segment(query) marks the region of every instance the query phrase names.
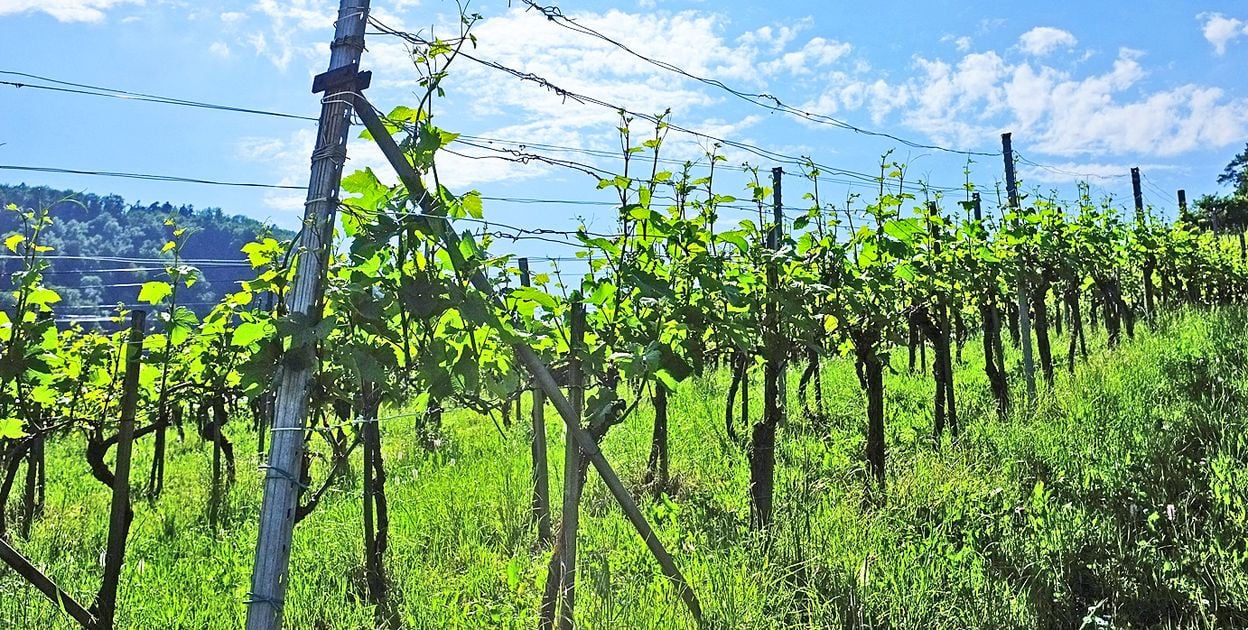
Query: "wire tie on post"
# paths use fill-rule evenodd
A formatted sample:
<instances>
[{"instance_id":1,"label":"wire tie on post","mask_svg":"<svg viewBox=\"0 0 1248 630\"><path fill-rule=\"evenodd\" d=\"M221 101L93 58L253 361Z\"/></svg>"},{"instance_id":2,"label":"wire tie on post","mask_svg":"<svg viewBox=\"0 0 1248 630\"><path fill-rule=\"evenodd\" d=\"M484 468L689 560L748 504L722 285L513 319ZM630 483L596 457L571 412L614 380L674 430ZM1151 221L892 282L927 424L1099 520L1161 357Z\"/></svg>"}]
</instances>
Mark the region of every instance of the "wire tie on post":
<instances>
[{"instance_id":1,"label":"wire tie on post","mask_svg":"<svg viewBox=\"0 0 1248 630\"><path fill-rule=\"evenodd\" d=\"M268 470L270 474L266 476L266 480L273 478L274 473L279 478L285 479L303 490L308 490L308 485L297 479L289 472L283 469L267 464L261 464L258 468Z\"/></svg>"}]
</instances>

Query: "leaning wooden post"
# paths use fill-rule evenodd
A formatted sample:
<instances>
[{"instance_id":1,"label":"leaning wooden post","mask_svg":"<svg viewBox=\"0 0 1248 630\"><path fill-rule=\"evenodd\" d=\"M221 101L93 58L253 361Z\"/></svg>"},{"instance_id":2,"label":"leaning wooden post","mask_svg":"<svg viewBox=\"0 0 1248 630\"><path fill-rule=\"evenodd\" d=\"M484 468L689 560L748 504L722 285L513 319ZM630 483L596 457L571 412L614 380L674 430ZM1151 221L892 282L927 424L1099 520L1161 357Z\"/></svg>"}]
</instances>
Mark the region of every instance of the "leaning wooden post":
<instances>
[{"instance_id":1,"label":"leaning wooden post","mask_svg":"<svg viewBox=\"0 0 1248 630\"><path fill-rule=\"evenodd\" d=\"M327 263L352 111L352 98L346 95L363 90L368 80L357 72L364 45L369 0L340 0L328 72L313 79L313 92L324 92L316 147L312 154L312 165L303 226L298 243L293 282L286 299L286 310L292 322L308 330L320 319ZM263 497L246 624L247 630L272 630L279 627L289 578L289 565L295 516L302 485L300 481L310 385L318 366L316 348L309 344L291 348L278 371L270 451L267 462Z\"/></svg>"},{"instance_id":2,"label":"leaning wooden post","mask_svg":"<svg viewBox=\"0 0 1248 630\"><path fill-rule=\"evenodd\" d=\"M1026 400L1029 410L1034 404L1036 393L1032 347L1030 316L1027 295L1027 285L1025 272L1026 262L1024 257L1020 256L1017 278L1017 298L1020 339L1026 387ZM1011 210L1016 213L1021 212L1018 197L1011 137L1011 133L1002 133L1003 153L1008 199Z\"/></svg>"},{"instance_id":3,"label":"leaning wooden post","mask_svg":"<svg viewBox=\"0 0 1248 630\"><path fill-rule=\"evenodd\" d=\"M553 539L551 527L550 497L546 429L544 417L545 396L540 388L533 388L532 393L532 435L531 448L533 471L533 484L532 511L537 523L539 542L546 543ZM532 286L528 258L520 258L519 262L521 287Z\"/></svg>"},{"instance_id":4,"label":"leaning wooden post","mask_svg":"<svg viewBox=\"0 0 1248 630\"><path fill-rule=\"evenodd\" d=\"M510 340L508 344L519 361L528 370L569 429L569 434L592 464L632 525L658 563L663 573L673 584L699 626L705 625L699 600L645 518L629 491L623 484L589 432L579 427L580 415L564 395L550 370L533 349L519 340ZM483 272L469 267L461 252L459 238L446 219L446 211L435 197L428 194L419 176L408 161L385 125L362 96L356 95L357 112L412 198L419 204L425 217L426 225L441 242L454 268L464 274L474 288L494 305L495 310L483 313L489 325L501 330L508 330L498 316L499 312L508 311Z\"/></svg>"},{"instance_id":5,"label":"leaning wooden post","mask_svg":"<svg viewBox=\"0 0 1248 630\"><path fill-rule=\"evenodd\" d=\"M125 553L125 548L130 522L132 518L129 496L131 457L138 392L138 381L144 334L145 311L133 311L126 350L123 388L110 513L108 536L103 577L95 607L98 612L98 628L112 628L114 624L117 590Z\"/></svg>"}]
</instances>

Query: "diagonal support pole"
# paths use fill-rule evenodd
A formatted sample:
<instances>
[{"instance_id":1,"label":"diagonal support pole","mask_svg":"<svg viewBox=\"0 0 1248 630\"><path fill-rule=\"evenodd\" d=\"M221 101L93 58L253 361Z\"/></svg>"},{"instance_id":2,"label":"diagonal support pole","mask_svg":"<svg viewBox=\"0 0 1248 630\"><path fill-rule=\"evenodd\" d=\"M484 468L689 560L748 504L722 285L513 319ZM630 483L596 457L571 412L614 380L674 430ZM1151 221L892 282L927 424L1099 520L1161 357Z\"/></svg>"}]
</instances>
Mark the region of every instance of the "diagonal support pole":
<instances>
[{"instance_id":1,"label":"diagonal support pole","mask_svg":"<svg viewBox=\"0 0 1248 630\"><path fill-rule=\"evenodd\" d=\"M577 412L561 390L545 364L528 345L517 342L509 345L522 364L534 375L535 381L563 419L569 433L598 472L630 521L658 562L665 576L671 580L699 626L705 625L699 600L609 463L590 434L579 425ZM355 94L355 110L406 188L410 198L417 200L431 230L443 244L457 272L463 274L469 268L460 251L458 236L443 217L446 213L438 201L426 191L418 174L409 163L370 103L359 94ZM501 300L480 270L472 270L467 277L475 289L492 301L499 310L504 310ZM496 320L498 329L503 330L501 323Z\"/></svg>"}]
</instances>

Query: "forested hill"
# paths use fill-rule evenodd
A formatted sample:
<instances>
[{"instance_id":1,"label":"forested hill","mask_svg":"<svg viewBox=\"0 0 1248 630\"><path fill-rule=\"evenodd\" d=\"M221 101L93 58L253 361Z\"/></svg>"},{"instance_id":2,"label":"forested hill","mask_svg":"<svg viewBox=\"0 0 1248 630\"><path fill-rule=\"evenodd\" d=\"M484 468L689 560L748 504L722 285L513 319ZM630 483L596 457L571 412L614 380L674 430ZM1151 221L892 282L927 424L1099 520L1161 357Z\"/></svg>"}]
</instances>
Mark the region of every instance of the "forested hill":
<instances>
[{"instance_id":1,"label":"forested hill","mask_svg":"<svg viewBox=\"0 0 1248 630\"><path fill-rule=\"evenodd\" d=\"M264 232L280 240L292 238L293 233L272 228L245 216L224 214L219 208L196 209L190 205L128 203L118 195L99 195L23 185L0 185L0 208L13 204L22 209L51 208L52 223L39 239L52 249L45 254L52 267L45 273L45 283L58 292L63 300L53 306L58 320L79 320L108 315L117 304L136 305L140 285L145 281L166 279L163 261L172 257L161 250L171 237L170 217L189 234L181 256L201 272L201 278L190 289L181 289L178 301L202 315L239 281L254 276L240 248ZM21 263L9 249L0 250L0 303L11 301L12 273ZM22 230L21 214L7 210L0 212L0 236L5 238Z\"/></svg>"}]
</instances>

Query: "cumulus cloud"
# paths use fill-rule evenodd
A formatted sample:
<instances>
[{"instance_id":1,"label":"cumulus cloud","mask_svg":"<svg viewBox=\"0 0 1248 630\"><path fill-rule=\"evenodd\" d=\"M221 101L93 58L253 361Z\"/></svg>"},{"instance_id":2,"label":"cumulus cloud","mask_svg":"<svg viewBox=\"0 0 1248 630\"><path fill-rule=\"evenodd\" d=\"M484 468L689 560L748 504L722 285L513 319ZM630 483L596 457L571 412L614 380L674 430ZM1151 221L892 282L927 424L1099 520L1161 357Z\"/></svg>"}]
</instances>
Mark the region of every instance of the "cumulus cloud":
<instances>
[{"instance_id":1,"label":"cumulus cloud","mask_svg":"<svg viewBox=\"0 0 1248 630\"><path fill-rule=\"evenodd\" d=\"M121 4L142 4L142 0L0 0L0 16L10 14L40 11L49 15L61 22L100 22L104 20L108 9Z\"/></svg>"},{"instance_id":2,"label":"cumulus cloud","mask_svg":"<svg viewBox=\"0 0 1248 630\"><path fill-rule=\"evenodd\" d=\"M1073 48L1078 42L1077 38L1070 32L1052 27L1043 26L1033 28L1019 37L1019 48L1029 54L1037 56L1045 56L1060 48Z\"/></svg>"},{"instance_id":3,"label":"cumulus cloud","mask_svg":"<svg viewBox=\"0 0 1248 630\"><path fill-rule=\"evenodd\" d=\"M1248 21L1228 17L1220 13L1203 13L1198 15L1198 19L1203 19L1202 34L1213 46L1217 55L1224 55L1229 44L1241 37L1248 37Z\"/></svg>"},{"instance_id":4,"label":"cumulus cloud","mask_svg":"<svg viewBox=\"0 0 1248 630\"><path fill-rule=\"evenodd\" d=\"M877 125L895 118L942 144L970 147L990 144L1001 131L1015 131L1040 152L1061 156L1137 154L1158 157L1170 157L1202 148L1228 146L1248 135L1248 99L1231 97L1218 87L1190 84L1149 91L1142 87L1148 74L1140 51L1122 48L1109 68L1099 73L1082 75L1031 59L1014 61L995 52L969 53L955 61L916 58L914 75L896 81L853 75L840 78L807 104L807 109L831 115L866 111Z\"/></svg>"}]
</instances>

